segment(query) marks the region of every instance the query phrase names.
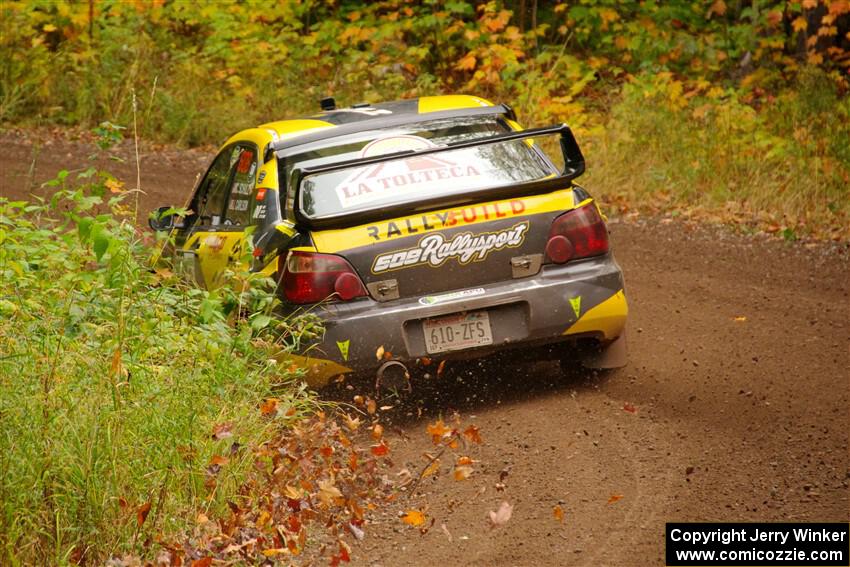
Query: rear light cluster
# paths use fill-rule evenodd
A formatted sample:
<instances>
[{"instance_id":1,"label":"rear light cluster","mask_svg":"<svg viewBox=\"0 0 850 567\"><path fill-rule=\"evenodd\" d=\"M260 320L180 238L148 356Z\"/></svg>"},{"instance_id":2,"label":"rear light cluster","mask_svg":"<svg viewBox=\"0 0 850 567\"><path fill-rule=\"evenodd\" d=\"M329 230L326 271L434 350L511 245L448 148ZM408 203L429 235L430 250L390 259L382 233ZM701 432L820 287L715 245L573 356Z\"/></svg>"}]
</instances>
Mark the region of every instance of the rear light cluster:
<instances>
[{"instance_id":1,"label":"rear light cluster","mask_svg":"<svg viewBox=\"0 0 850 567\"><path fill-rule=\"evenodd\" d=\"M360 279L348 262L339 256L299 251L292 251L285 257L280 260L279 269L282 274L282 286L286 299L293 303L303 304L319 302L329 298L346 301L366 295L366 291Z\"/></svg>"},{"instance_id":2,"label":"rear light cluster","mask_svg":"<svg viewBox=\"0 0 850 567\"><path fill-rule=\"evenodd\" d=\"M554 220L550 232L545 252L548 260L554 263L562 264L574 259L585 258L605 254L609 250L607 229L595 205L592 203L565 213Z\"/></svg>"}]
</instances>

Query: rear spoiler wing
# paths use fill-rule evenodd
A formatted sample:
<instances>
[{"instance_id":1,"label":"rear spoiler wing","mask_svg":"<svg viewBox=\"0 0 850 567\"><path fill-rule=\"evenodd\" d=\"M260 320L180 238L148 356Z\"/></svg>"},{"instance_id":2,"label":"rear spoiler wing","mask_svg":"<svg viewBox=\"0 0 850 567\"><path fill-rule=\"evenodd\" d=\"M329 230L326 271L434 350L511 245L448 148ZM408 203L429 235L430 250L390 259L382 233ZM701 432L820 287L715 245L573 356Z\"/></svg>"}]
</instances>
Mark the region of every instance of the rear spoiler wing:
<instances>
[{"instance_id":1,"label":"rear spoiler wing","mask_svg":"<svg viewBox=\"0 0 850 567\"><path fill-rule=\"evenodd\" d=\"M543 193L567 187L585 171L585 160L571 129L565 124L519 131L418 150L406 151L342 161L326 165L307 168L294 168L290 176L288 185L287 214L296 225L312 228L339 228L357 225L384 218L390 215L400 216L452 206L459 206L480 200L482 193L495 200L511 197ZM315 219L304 216L296 205L300 203L301 183L304 178L311 175L370 165L410 157L419 156L516 140L522 140L552 134L560 134L560 146L564 160L564 168L558 175L544 179L492 188L482 188L463 195L454 195L423 199L414 203L405 203L368 210L345 213Z\"/></svg>"}]
</instances>

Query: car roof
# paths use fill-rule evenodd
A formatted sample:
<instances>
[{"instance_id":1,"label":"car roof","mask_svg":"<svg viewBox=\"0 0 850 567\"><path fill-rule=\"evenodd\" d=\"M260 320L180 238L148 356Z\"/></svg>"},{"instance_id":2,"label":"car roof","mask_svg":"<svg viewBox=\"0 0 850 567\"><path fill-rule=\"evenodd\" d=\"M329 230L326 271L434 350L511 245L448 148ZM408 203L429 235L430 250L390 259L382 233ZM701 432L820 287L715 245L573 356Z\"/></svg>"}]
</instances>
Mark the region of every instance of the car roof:
<instances>
[{"instance_id":1,"label":"car roof","mask_svg":"<svg viewBox=\"0 0 850 567\"><path fill-rule=\"evenodd\" d=\"M440 118L446 115L505 114L509 109L501 105L495 106L489 101L480 97L468 95L440 95L371 104L367 103L356 104L349 107L323 111L309 117L274 121L241 131L226 141L223 147L242 140L252 140L264 148L267 143L275 149L299 144L303 141L331 138L348 133L384 127L392 123L409 123Z\"/></svg>"}]
</instances>

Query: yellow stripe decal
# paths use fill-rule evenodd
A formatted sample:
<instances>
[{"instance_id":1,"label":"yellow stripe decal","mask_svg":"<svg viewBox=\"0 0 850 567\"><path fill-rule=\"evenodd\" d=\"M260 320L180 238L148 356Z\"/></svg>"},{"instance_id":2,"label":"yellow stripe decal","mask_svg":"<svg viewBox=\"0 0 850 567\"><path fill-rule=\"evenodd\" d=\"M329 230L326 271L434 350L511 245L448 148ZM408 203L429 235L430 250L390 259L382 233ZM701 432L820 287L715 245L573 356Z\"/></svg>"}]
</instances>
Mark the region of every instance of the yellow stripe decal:
<instances>
[{"instance_id":1,"label":"yellow stripe decal","mask_svg":"<svg viewBox=\"0 0 850 567\"><path fill-rule=\"evenodd\" d=\"M624 329L628 312L628 306L624 292L620 290L612 296L590 309L568 329L562 334L566 335L601 331L607 341L619 336Z\"/></svg>"},{"instance_id":2,"label":"yellow stripe decal","mask_svg":"<svg viewBox=\"0 0 850 567\"><path fill-rule=\"evenodd\" d=\"M442 96L427 96L419 98L418 109L419 113L424 113L447 110L451 110L467 108L483 107L494 106L491 102L485 99L478 97L466 95L444 95Z\"/></svg>"},{"instance_id":3,"label":"yellow stripe decal","mask_svg":"<svg viewBox=\"0 0 850 567\"><path fill-rule=\"evenodd\" d=\"M401 217L386 221L344 229L312 232L312 237L318 251L332 253L401 238L413 235L420 235L439 230L488 222L499 219L526 216L541 213L562 210L570 210L575 207L573 189L564 189L547 194L488 202L462 207L441 210L413 216Z\"/></svg>"}]
</instances>

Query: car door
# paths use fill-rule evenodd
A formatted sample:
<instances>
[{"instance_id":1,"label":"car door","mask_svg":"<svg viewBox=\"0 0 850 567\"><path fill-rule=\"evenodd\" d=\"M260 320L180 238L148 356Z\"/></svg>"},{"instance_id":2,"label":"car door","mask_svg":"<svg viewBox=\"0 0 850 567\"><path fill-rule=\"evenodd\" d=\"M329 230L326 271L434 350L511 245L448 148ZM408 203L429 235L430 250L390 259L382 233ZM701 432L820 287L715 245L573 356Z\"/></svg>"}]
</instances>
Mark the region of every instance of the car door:
<instances>
[{"instance_id":1,"label":"car door","mask_svg":"<svg viewBox=\"0 0 850 567\"><path fill-rule=\"evenodd\" d=\"M183 233L184 239L177 239L176 262L182 271L201 285L211 289L221 285L224 272L228 267L240 261L244 247L245 230L250 223L250 201L254 190L258 151L254 144L247 142L236 142L225 147L215 159L197 189L190 206L194 213L189 219L190 227Z\"/></svg>"}]
</instances>

